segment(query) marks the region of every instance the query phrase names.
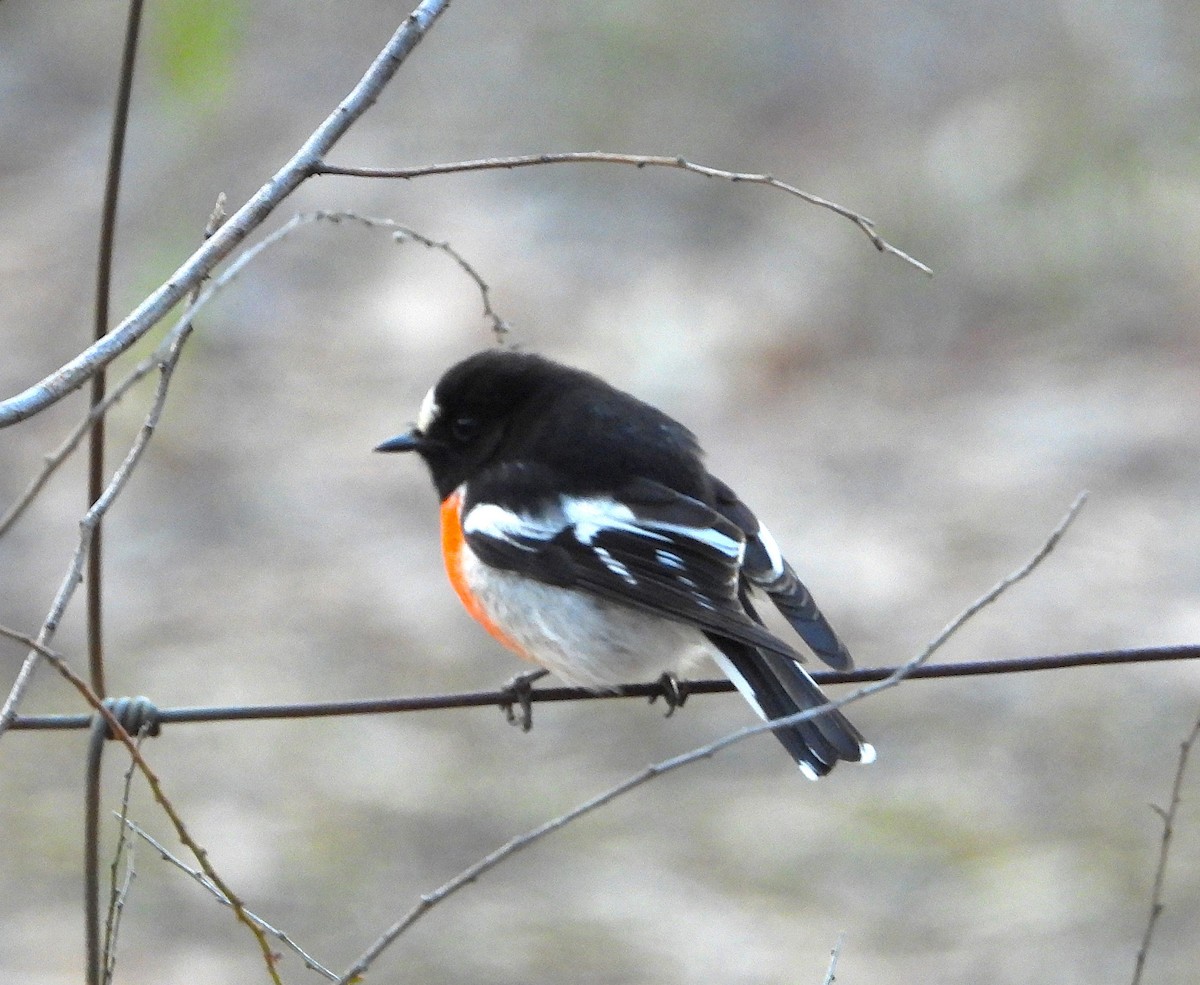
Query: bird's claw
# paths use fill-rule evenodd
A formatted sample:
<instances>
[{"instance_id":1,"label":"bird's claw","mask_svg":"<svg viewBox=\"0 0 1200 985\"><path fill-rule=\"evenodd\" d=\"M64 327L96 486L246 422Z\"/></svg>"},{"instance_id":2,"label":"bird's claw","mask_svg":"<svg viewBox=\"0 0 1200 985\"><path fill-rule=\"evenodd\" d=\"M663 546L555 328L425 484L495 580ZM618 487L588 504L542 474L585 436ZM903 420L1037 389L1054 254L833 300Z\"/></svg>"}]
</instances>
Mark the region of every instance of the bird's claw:
<instances>
[{"instance_id":1,"label":"bird's claw","mask_svg":"<svg viewBox=\"0 0 1200 985\"><path fill-rule=\"evenodd\" d=\"M530 732L532 725L532 684L549 673L544 669L538 669L517 674L499 690L502 695L499 706L504 713L507 722L512 725L518 725L523 732ZM521 709L518 715L517 708Z\"/></svg>"}]
</instances>

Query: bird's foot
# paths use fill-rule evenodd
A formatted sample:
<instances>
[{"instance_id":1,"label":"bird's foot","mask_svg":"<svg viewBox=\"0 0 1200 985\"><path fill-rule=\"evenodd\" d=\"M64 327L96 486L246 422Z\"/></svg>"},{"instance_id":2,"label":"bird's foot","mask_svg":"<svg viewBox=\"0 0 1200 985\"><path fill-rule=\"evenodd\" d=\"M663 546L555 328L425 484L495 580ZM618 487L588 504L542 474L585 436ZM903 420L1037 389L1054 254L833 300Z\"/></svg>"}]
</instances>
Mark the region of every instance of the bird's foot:
<instances>
[{"instance_id":1,"label":"bird's foot","mask_svg":"<svg viewBox=\"0 0 1200 985\"><path fill-rule=\"evenodd\" d=\"M518 673L499 690L502 695L499 706L504 713L507 722L512 725L518 725L523 732L530 732L532 725L532 684L549 673L545 668Z\"/></svg>"}]
</instances>

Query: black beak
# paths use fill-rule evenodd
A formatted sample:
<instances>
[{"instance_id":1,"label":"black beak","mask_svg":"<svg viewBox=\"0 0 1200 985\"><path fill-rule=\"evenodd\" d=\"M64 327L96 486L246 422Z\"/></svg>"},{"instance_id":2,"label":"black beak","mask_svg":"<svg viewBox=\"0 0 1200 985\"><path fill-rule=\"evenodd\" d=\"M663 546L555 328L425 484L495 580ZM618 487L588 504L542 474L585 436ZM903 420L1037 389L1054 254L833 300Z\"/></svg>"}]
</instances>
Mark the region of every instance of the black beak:
<instances>
[{"instance_id":1,"label":"black beak","mask_svg":"<svg viewBox=\"0 0 1200 985\"><path fill-rule=\"evenodd\" d=\"M374 447L375 452L398 452L419 451L423 442L423 436L414 428L406 432L395 436Z\"/></svg>"}]
</instances>

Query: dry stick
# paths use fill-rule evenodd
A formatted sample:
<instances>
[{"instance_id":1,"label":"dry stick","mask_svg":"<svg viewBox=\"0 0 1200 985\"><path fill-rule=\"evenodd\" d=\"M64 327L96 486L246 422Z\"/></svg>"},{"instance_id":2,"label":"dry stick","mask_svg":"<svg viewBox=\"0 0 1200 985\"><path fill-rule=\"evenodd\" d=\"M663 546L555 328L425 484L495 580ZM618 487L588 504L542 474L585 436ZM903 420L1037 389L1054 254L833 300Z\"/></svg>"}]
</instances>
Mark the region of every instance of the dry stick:
<instances>
[{"instance_id":1,"label":"dry stick","mask_svg":"<svg viewBox=\"0 0 1200 985\"><path fill-rule=\"evenodd\" d=\"M58 448L44 456L42 471L31 480L27 487L0 520L0 538L4 535L24 513L59 467L74 451L97 419L101 417L135 385L158 366L159 360L156 355L144 360L119 384L108 392L102 402L92 406L89 412Z\"/></svg>"},{"instance_id":2,"label":"dry stick","mask_svg":"<svg viewBox=\"0 0 1200 985\"><path fill-rule=\"evenodd\" d=\"M844 942L844 933L840 933L831 951L830 959L825 977L823 980L823 985L833 985L836 979L836 970L843 946Z\"/></svg>"},{"instance_id":3,"label":"dry stick","mask_svg":"<svg viewBox=\"0 0 1200 985\"><path fill-rule=\"evenodd\" d=\"M30 418L78 388L97 371L136 343L194 288L313 173L313 168L344 134L368 110L408 56L448 6L450 0L423 0L398 28L357 84L281 169L159 287L106 336L27 390L0 403L0 429Z\"/></svg>"},{"instance_id":4,"label":"dry stick","mask_svg":"<svg viewBox=\"0 0 1200 985\"><path fill-rule=\"evenodd\" d=\"M105 984L112 982L116 964L116 950L121 920L128 895L136 874L134 866L134 842L129 836L124 826L127 821L132 789L132 782L136 767L132 759L124 773L120 809L117 816L121 825L120 834L110 869L110 897L105 921L102 951L102 979ZM118 887L122 858L125 862L125 876ZM134 738L140 748L144 730Z\"/></svg>"},{"instance_id":5,"label":"dry stick","mask_svg":"<svg viewBox=\"0 0 1200 985\"><path fill-rule=\"evenodd\" d=\"M472 264L446 241L437 241L391 219L368 216L348 211L328 211L322 210L309 214L315 219L337 224L343 221L353 222L372 229L382 229L391 231L395 242L414 241L431 249L441 251L451 258L475 283L481 293L484 317L491 321L493 333L498 341L502 341L511 329L510 323L496 312L491 303L491 288Z\"/></svg>"},{"instance_id":6,"label":"dry stick","mask_svg":"<svg viewBox=\"0 0 1200 985\"><path fill-rule=\"evenodd\" d=\"M137 47L140 32L143 4L142 0L130 0L111 133L102 204L97 262L93 333L93 341L100 341L108 331L113 260L117 221L117 210ZM86 630L90 680L93 688L102 698L106 694L103 649L102 601L103 597L102 564L103 527L98 523L93 530L87 562L86 593ZM87 504L89 508L99 497L104 487L105 418L100 416L95 419L89 438L87 485ZM90 403L93 407L104 400L106 383L103 366L91 378Z\"/></svg>"},{"instance_id":7,"label":"dry stick","mask_svg":"<svg viewBox=\"0 0 1200 985\"><path fill-rule=\"evenodd\" d=\"M431 909L505 860L549 834L655 778L683 766L712 756L724 749L753 735L798 724L882 690L895 686L913 669L921 665L972 617L1033 571L1054 549L1086 501L1087 495L1084 491L1074 501L1062 519L1036 553L1024 564L963 610L919 653L884 680L860 688L841 698L793 715L743 728L708 744L650 766L566 812L510 840L436 889L421 896L419 902L383 933L338 980L338 985L346 985L364 974L373 961L412 925Z\"/></svg>"},{"instance_id":8,"label":"dry stick","mask_svg":"<svg viewBox=\"0 0 1200 985\"><path fill-rule=\"evenodd\" d=\"M1135 964L1132 985L1139 985L1151 945L1157 922L1164 907L1162 895L1168 858L1174 831L1174 823L1181 800L1181 792L1190 751L1200 735L1200 717L1181 745L1168 808L1164 810L1156 805L1150 805L1163 821L1163 831L1153 885L1149 915Z\"/></svg>"},{"instance_id":9,"label":"dry stick","mask_svg":"<svg viewBox=\"0 0 1200 985\"><path fill-rule=\"evenodd\" d=\"M194 840L172 802L167 798L159 778L142 755L136 743L113 714L90 688L85 680L75 673L61 656L31 637L15 632L0 625L0 634L36 650L74 687L93 710L104 719L112 736L123 744L146 781L156 801L166 814L180 841L195 857L205 875L227 898L239 922L249 927L259 945L269 974L275 985L283 985L274 964L275 959L268 940L262 931L249 917L241 900L230 888L210 864L207 851Z\"/></svg>"},{"instance_id":10,"label":"dry stick","mask_svg":"<svg viewBox=\"0 0 1200 985\"><path fill-rule=\"evenodd\" d=\"M432 175L559 164L597 163L627 165L639 168L660 167L679 169L704 176L724 179L732 182L763 185L780 190L813 205L830 211L849 220L868 237L877 250L894 255L931 277L933 272L928 266L887 242L878 233L874 222L853 210L765 174L729 171L691 162L680 156L639 155L607 152L567 152L480 159L395 169L362 168L333 165L320 161L313 171L318 174L358 177L410 179Z\"/></svg>"},{"instance_id":11,"label":"dry stick","mask_svg":"<svg viewBox=\"0 0 1200 985\"><path fill-rule=\"evenodd\" d=\"M471 263L446 242L434 240L392 219L366 216L346 211L318 210L294 214L286 223L238 256L222 274L200 293L180 318L180 324L187 321L244 270L246 266L266 250L275 246L300 229L314 223L327 222L335 225L345 221L352 222L368 227L391 231L396 242L411 240L445 253L473 280L481 294L484 316L492 322L494 334L499 338L509 331L509 323L496 312L490 303L490 287Z\"/></svg>"},{"instance_id":12,"label":"dry stick","mask_svg":"<svg viewBox=\"0 0 1200 985\"><path fill-rule=\"evenodd\" d=\"M233 906L227 896L201 871L191 867L174 855L161 843L135 823L127 818L122 817L121 822L129 830L145 841L156 850L164 861L168 862L186 874L216 898L222 905ZM295 942L287 933L276 928L251 911L245 910L245 915L266 933L274 937L300 957L307 968L317 972L332 981L336 981L337 975L320 963Z\"/></svg>"}]
</instances>

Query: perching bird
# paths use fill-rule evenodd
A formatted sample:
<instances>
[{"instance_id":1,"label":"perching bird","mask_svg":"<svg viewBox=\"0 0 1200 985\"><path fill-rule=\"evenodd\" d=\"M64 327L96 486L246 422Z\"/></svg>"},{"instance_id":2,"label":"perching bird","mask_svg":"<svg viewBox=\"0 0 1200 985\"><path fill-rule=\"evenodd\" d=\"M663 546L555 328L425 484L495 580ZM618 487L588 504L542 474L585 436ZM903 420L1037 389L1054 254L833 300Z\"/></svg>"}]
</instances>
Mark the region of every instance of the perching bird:
<instances>
[{"instance_id":1,"label":"perching bird","mask_svg":"<svg viewBox=\"0 0 1200 985\"><path fill-rule=\"evenodd\" d=\"M424 397L415 427L378 445L377 452L417 451L429 469L441 503L441 544L450 581L466 609L498 642L571 684L599 690L672 672L706 656L712 657L763 719L774 719L826 703L826 698L802 667L799 652L764 627L750 600L751 590L763 591L813 652L834 669L850 669L852 659L765 528L730 488L707 471L695 435L666 414L588 373L527 353L495 349L478 353L451 367ZM807 777L827 775L838 760L871 762L876 752L839 710L774 732Z\"/></svg>"}]
</instances>

